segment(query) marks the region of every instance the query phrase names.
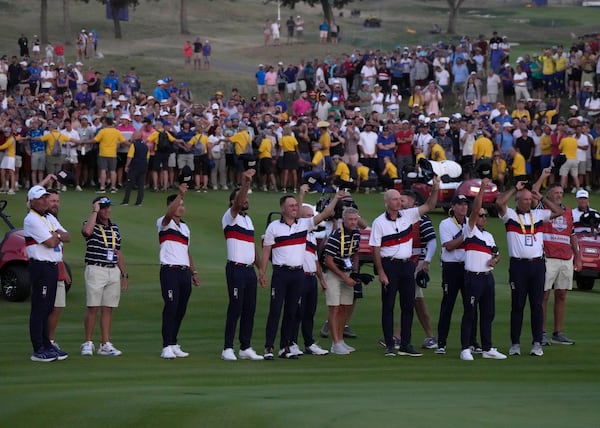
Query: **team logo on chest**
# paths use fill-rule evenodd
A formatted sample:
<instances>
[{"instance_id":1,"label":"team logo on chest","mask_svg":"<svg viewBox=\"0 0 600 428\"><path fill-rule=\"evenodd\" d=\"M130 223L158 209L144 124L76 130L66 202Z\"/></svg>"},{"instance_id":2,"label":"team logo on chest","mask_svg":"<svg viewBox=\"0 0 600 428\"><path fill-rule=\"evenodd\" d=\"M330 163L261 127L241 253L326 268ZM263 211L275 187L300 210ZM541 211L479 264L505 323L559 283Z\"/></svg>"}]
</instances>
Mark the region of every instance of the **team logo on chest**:
<instances>
[{"instance_id":1,"label":"team logo on chest","mask_svg":"<svg viewBox=\"0 0 600 428\"><path fill-rule=\"evenodd\" d=\"M559 232L563 232L567 227L567 222L564 216L560 216L555 218L552 220L552 226L555 230Z\"/></svg>"}]
</instances>

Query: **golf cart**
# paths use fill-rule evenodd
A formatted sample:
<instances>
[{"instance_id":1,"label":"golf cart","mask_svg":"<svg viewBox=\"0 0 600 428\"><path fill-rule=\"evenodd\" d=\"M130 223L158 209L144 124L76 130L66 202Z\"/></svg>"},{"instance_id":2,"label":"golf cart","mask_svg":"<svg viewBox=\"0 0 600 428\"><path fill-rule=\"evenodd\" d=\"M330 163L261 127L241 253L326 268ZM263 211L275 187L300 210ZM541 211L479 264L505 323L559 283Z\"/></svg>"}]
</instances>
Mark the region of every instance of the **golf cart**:
<instances>
[{"instance_id":1,"label":"golf cart","mask_svg":"<svg viewBox=\"0 0 600 428\"><path fill-rule=\"evenodd\" d=\"M591 210L581 215L580 221L584 226L589 227L589 231L585 231L576 233L582 260L582 269L574 273L574 277L578 290L591 290L594 285L595 279L600 277L600 219L600 213Z\"/></svg>"},{"instance_id":2,"label":"golf cart","mask_svg":"<svg viewBox=\"0 0 600 428\"><path fill-rule=\"evenodd\" d=\"M28 267L29 260L26 250L24 231L14 226L5 211L7 204L7 200L0 200L0 217L9 228L0 244L0 283L1 293L8 301L15 302L25 301L30 296L31 286L30 277ZM70 275L70 269L65 262L65 267ZM71 284L66 284L67 292Z\"/></svg>"},{"instance_id":3,"label":"golf cart","mask_svg":"<svg viewBox=\"0 0 600 428\"><path fill-rule=\"evenodd\" d=\"M432 188L432 183L431 179L434 174L441 178L436 207L443 208L447 213L450 208L452 199L456 195L463 195L472 201L479 192L481 185L481 178L475 178L462 181L462 168L456 161L447 160L438 162L421 159L419 162L419 172L409 171L403 171L402 179L395 181L394 188L399 191L406 189L412 190L416 194L418 206L423 204L430 195ZM484 191L483 202L483 206L491 212L495 212L495 200L498 194L498 189L495 183L489 183Z\"/></svg>"}]
</instances>

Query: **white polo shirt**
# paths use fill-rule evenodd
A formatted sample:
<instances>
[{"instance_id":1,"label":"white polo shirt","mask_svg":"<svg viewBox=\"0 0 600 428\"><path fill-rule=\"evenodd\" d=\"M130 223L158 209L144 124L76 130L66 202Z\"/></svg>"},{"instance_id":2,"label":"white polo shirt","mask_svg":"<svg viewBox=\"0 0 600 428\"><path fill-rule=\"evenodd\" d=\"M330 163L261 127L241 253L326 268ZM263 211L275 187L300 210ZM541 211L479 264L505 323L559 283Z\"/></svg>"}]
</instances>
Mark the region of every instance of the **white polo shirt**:
<instances>
[{"instance_id":1,"label":"white polo shirt","mask_svg":"<svg viewBox=\"0 0 600 428\"><path fill-rule=\"evenodd\" d=\"M230 207L225 213L222 219L222 226L226 240L227 254L227 260L237 263L248 265L254 264L255 258L254 227L250 217L241 212L233 218Z\"/></svg>"},{"instance_id":2,"label":"white polo shirt","mask_svg":"<svg viewBox=\"0 0 600 428\"><path fill-rule=\"evenodd\" d=\"M40 261L58 262L62 260L62 243L54 248L49 248L42 243L52 237L52 232L60 229L65 230L53 215L47 214L43 216L31 209L24 220L24 234L27 254L29 258Z\"/></svg>"},{"instance_id":3,"label":"white polo shirt","mask_svg":"<svg viewBox=\"0 0 600 428\"><path fill-rule=\"evenodd\" d=\"M442 247L441 258L442 262L465 262L465 255L464 242L460 246L453 250L447 250L444 244L447 242L452 240L465 233L464 224L460 224L454 216L441 220L439 227L440 242Z\"/></svg>"},{"instance_id":4,"label":"white polo shirt","mask_svg":"<svg viewBox=\"0 0 600 428\"><path fill-rule=\"evenodd\" d=\"M179 226L173 219L165 226L162 225L163 216L157 220L157 227L159 236L160 248L159 256L160 264L165 265L175 265L190 266L188 249L190 238L190 231L187 225L181 220Z\"/></svg>"},{"instance_id":5,"label":"white polo shirt","mask_svg":"<svg viewBox=\"0 0 600 428\"><path fill-rule=\"evenodd\" d=\"M304 272L309 273L316 273L317 269L318 256L317 255L317 242L315 234L312 232L308 232L307 238L304 257L303 264L303 268Z\"/></svg>"},{"instance_id":6,"label":"white polo shirt","mask_svg":"<svg viewBox=\"0 0 600 428\"><path fill-rule=\"evenodd\" d=\"M465 236L464 244L465 250L465 270L473 272L487 272L492 270L491 266L488 264L492 257L492 247L496 246L493 236L488 232L484 230L480 230L476 225L472 230L467 222L464 228Z\"/></svg>"},{"instance_id":7,"label":"white polo shirt","mask_svg":"<svg viewBox=\"0 0 600 428\"><path fill-rule=\"evenodd\" d=\"M281 220L277 220L270 223L266 229L263 241L263 246L272 246L272 251L271 258L273 266L282 265L296 267L303 266L305 249L307 238L307 234L314 229L313 218L300 218L290 225L288 225Z\"/></svg>"},{"instance_id":8,"label":"white polo shirt","mask_svg":"<svg viewBox=\"0 0 600 428\"><path fill-rule=\"evenodd\" d=\"M395 220L391 220L386 212L377 217L373 222L369 243L370 247L380 247L380 253L382 258L408 259L412 256L413 224L420 220L419 209L418 207L408 209L399 211L398 216Z\"/></svg>"},{"instance_id":9,"label":"white polo shirt","mask_svg":"<svg viewBox=\"0 0 600 428\"><path fill-rule=\"evenodd\" d=\"M358 145L362 147L363 153L367 156L375 156L376 152L378 136L376 132L370 131L372 132L364 132L364 131L360 133L360 139Z\"/></svg>"},{"instance_id":10,"label":"white polo shirt","mask_svg":"<svg viewBox=\"0 0 600 428\"><path fill-rule=\"evenodd\" d=\"M507 235L508 252L510 257L521 258L537 258L543 256L543 222L549 221L552 211L543 209L535 209L523 214L518 214L513 208L506 208L505 215L499 218L504 222Z\"/></svg>"}]
</instances>

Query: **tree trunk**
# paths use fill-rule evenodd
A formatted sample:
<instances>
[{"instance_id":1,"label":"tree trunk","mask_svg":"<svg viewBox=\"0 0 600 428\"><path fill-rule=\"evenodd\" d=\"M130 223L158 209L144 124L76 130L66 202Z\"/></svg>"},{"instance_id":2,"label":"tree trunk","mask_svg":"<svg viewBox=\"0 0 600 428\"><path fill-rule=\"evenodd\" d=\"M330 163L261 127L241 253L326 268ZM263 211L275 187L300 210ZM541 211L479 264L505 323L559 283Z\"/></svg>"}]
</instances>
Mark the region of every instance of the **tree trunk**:
<instances>
[{"instance_id":1,"label":"tree trunk","mask_svg":"<svg viewBox=\"0 0 600 428\"><path fill-rule=\"evenodd\" d=\"M329 23L333 20L333 14L331 6L329 0L321 0L321 3L324 15L324 19Z\"/></svg>"},{"instance_id":2,"label":"tree trunk","mask_svg":"<svg viewBox=\"0 0 600 428\"><path fill-rule=\"evenodd\" d=\"M41 0L40 19L40 39L42 44L44 45L48 43L48 34L47 23L48 7L47 0Z\"/></svg>"},{"instance_id":3,"label":"tree trunk","mask_svg":"<svg viewBox=\"0 0 600 428\"><path fill-rule=\"evenodd\" d=\"M181 34L190 34L189 29L187 17L188 1L186 0L180 0L180 30Z\"/></svg>"},{"instance_id":4,"label":"tree trunk","mask_svg":"<svg viewBox=\"0 0 600 428\"><path fill-rule=\"evenodd\" d=\"M122 33L121 28L120 21L118 18L118 10L113 9L112 14L114 29L114 33L115 39L122 39Z\"/></svg>"},{"instance_id":5,"label":"tree trunk","mask_svg":"<svg viewBox=\"0 0 600 428\"><path fill-rule=\"evenodd\" d=\"M63 0L63 21L64 37L64 41L65 45L71 45L72 43L71 35L72 33L70 11L70 0Z\"/></svg>"},{"instance_id":6,"label":"tree trunk","mask_svg":"<svg viewBox=\"0 0 600 428\"><path fill-rule=\"evenodd\" d=\"M449 6L448 21L447 33L452 35L456 34L456 21L458 17L460 8L464 1L465 0L447 0L448 6Z\"/></svg>"}]
</instances>

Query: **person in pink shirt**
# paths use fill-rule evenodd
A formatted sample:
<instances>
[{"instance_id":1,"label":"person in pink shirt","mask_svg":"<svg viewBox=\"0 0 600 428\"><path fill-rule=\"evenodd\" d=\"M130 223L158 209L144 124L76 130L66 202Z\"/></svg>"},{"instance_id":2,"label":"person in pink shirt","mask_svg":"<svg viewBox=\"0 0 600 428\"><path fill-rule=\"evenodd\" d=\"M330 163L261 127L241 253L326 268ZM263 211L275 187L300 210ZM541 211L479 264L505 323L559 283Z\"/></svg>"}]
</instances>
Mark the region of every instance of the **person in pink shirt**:
<instances>
[{"instance_id":1,"label":"person in pink shirt","mask_svg":"<svg viewBox=\"0 0 600 428\"><path fill-rule=\"evenodd\" d=\"M312 108L310 101L308 99L308 95L306 91L303 91L300 95L300 97L293 102L292 107L295 116L299 117L309 112Z\"/></svg>"}]
</instances>

